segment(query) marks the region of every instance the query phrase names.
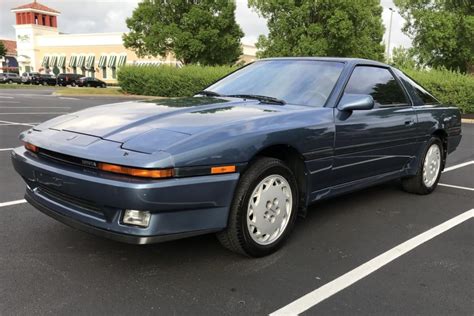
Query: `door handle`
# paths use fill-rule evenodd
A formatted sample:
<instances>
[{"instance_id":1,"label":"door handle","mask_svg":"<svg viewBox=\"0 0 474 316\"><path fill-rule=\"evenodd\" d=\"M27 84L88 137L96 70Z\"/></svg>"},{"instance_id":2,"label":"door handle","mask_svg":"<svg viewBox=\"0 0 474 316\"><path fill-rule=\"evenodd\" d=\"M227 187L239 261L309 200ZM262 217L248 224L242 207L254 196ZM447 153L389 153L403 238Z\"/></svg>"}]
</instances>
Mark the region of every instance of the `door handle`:
<instances>
[{"instance_id":1,"label":"door handle","mask_svg":"<svg viewBox=\"0 0 474 316\"><path fill-rule=\"evenodd\" d=\"M415 124L415 121L413 120L408 120L410 121L406 121L403 123L407 126L410 126Z\"/></svg>"}]
</instances>

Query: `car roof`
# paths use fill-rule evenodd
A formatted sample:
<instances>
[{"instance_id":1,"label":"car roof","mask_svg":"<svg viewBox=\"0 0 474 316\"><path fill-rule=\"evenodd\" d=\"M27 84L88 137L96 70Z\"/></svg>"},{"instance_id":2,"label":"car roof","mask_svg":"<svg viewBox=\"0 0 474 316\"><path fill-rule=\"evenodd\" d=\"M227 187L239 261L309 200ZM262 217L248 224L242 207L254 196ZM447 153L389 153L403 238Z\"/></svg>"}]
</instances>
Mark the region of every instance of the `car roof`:
<instances>
[{"instance_id":1,"label":"car roof","mask_svg":"<svg viewBox=\"0 0 474 316\"><path fill-rule=\"evenodd\" d=\"M258 60L259 61L276 60L308 60L321 61L340 62L348 64L360 64L377 66L390 67L390 66L384 63L377 61L366 59L358 58L336 57L274 57L270 58L266 58Z\"/></svg>"}]
</instances>

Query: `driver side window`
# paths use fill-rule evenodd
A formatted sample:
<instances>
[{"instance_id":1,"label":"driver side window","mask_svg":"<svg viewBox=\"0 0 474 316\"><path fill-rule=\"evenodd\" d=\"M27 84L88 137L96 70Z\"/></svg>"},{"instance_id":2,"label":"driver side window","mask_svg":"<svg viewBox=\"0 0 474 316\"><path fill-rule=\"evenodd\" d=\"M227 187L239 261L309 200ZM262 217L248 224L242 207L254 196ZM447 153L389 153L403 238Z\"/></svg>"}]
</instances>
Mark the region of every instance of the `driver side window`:
<instances>
[{"instance_id":1,"label":"driver side window","mask_svg":"<svg viewBox=\"0 0 474 316\"><path fill-rule=\"evenodd\" d=\"M388 69L384 68L369 66L357 66L354 70L345 89L345 93L352 94L364 94L372 96L376 105L380 107L405 106L409 104L406 96L399 84Z\"/></svg>"}]
</instances>

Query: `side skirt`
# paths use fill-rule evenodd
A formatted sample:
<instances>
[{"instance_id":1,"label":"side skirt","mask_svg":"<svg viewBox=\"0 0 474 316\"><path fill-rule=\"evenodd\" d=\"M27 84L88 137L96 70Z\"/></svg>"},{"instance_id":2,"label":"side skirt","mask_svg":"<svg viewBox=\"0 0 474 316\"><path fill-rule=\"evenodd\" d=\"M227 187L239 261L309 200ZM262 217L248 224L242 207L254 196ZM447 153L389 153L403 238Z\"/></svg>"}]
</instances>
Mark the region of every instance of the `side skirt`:
<instances>
[{"instance_id":1,"label":"side skirt","mask_svg":"<svg viewBox=\"0 0 474 316\"><path fill-rule=\"evenodd\" d=\"M397 171L391 172L375 176L368 178L361 179L347 183L342 184L335 186L312 192L310 196L309 203L310 204L324 199L333 197L347 193L352 192L393 180L398 179L402 176L404 172L399 170Z\"/></svg>"}]
</instances>

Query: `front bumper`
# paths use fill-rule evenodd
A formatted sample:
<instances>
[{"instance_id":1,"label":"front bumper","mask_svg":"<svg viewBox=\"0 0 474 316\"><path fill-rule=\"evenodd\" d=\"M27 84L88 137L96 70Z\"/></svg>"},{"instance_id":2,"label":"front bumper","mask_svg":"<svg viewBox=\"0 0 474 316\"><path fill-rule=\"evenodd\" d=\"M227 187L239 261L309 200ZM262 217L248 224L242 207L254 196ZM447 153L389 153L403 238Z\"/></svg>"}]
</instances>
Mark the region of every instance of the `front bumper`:
<instances>
[{"instance_id":1,"label":"front bumper","mask_svg":"<svg viewBox=\"0 0 474 316\"><path fill-rule=\"evenodd\" d=\"M45 159L27 151L21 146L12 151L12 161L15 169L23 178L27 184L25 199L39 210L61 222L84 231L119 241L136 244L144 244L202 234L222 230L227 226L227 218L235 187L239 178L239 174L230 174L159 180L132 179L127 177L69 165ZM122 223L124 209L132 209L148 211L152 214L149 227L145 228L126 225Z\"/></svg>"}]
</instances>

